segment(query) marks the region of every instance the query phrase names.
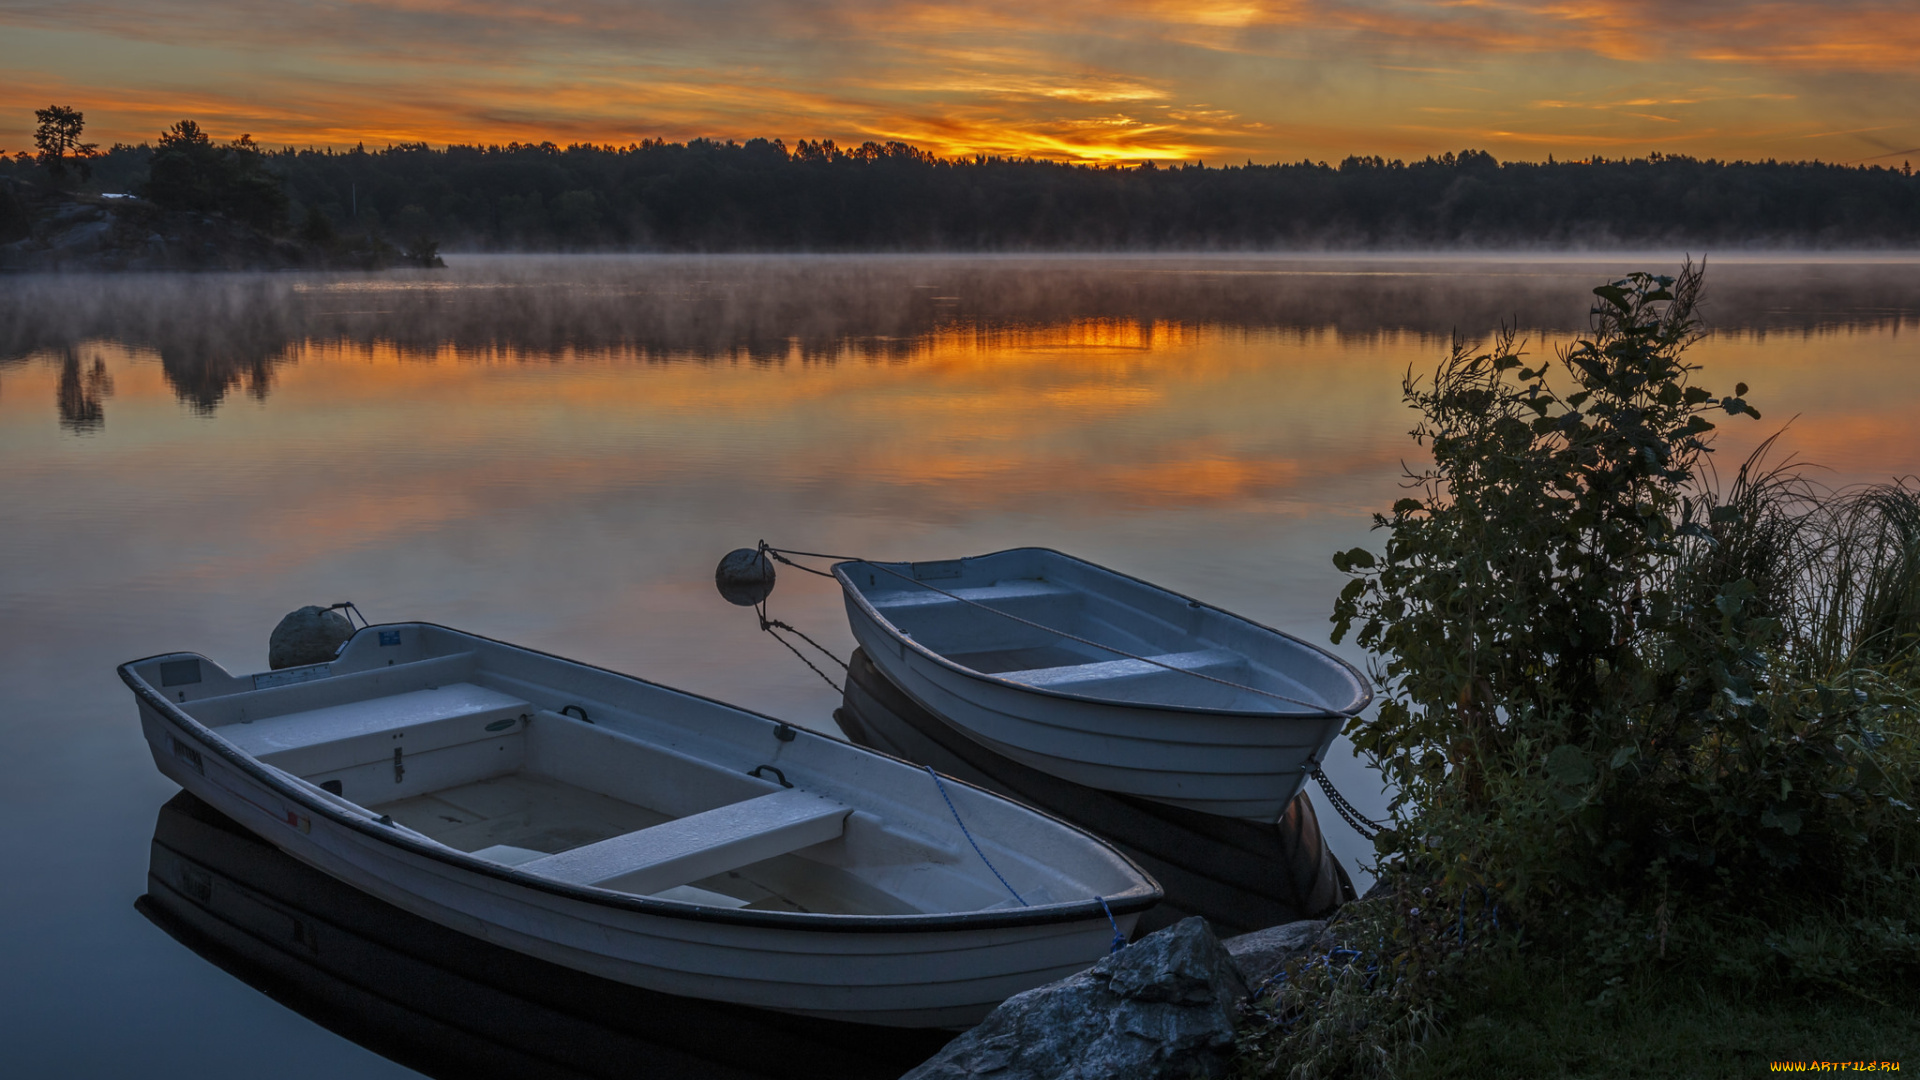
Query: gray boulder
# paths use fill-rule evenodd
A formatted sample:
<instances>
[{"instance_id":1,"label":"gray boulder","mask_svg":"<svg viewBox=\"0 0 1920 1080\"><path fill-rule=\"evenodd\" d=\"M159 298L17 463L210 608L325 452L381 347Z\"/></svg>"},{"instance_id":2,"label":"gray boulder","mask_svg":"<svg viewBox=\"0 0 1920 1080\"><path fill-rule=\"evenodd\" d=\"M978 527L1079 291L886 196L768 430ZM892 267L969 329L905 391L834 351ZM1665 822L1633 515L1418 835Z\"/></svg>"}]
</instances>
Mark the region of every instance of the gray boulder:
<instances>
[{"instance_id":1,"label":"gray boulder","mask_svg":"<svg viewBox=\"0 0 1920 1080\"><path fill-rule=\"evenodd\" d=\"M1332 944L1326 920L1301 920L1226 939L1222 944L1250 989L1258 990L1288 964L1311 952L1323 951Z\"/></svg>"},{"instance_id":2,"label":"gray boulder","mask_svg":"<svg viewBox=\"0 0 1920 1080\"><path fill-rule=\"evenodd\" d=\"M1220 1076L1234 1048L1236 1007L1248 990L1204 919L1191 917L1151 935L1094 965L1087 971L1008 999L983 1021L908 1074L902 1080L955 1080L979 1076L1005 1080L1166 1080Z\"/></svg>"},{"instance_id":3,"label":"gray boulder","mask_svg":"<svg viewBox=\"0 0 1920 1080\"><path fill-rule=\"evenodd\" d=\"M337 612L310 605L290 613L282 619L272 632L269 645L269 666L275 670L288 667L326 662L334 658L339 648L354 632L351 622Z\"/></svg>"}]
</instances>

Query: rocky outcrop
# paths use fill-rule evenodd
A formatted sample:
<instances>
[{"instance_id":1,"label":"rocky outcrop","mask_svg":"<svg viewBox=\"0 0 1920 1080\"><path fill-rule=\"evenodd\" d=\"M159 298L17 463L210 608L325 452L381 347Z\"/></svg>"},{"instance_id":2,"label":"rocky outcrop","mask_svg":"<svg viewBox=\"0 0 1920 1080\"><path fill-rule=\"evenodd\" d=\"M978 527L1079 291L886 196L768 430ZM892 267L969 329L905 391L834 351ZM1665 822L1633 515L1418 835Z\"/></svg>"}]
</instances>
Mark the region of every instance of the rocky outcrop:
<instances>
[{"instance_id":1,"label":"rocky outcrop","mask_svg":"<svg viewBox=\"0 0 1920 1080\"><path fill-rule=\"evenodd\" d=\"M155 270L180 269L274 269L306 265L313 258L295 241L273 237L219 215L165 211L139 199L36 193L24 200L29 215L24 236L0 246L0 269L34 271Z\"/></svg>"},{"instance_id":2,"label":"rocky outcrop","mask_svg":"<svg viewBox=\"0 0 1920 1080\"><path fill-rule=\"evenodd\" d=\"M957 1038L902 1080L958 1080L982 1076L1006 1080L1165 1080L1220 1075L1233 1050L1238 1002L1248 993L1245 983L1204 919L1193 917L1157 932L1095 964L1090 970L1010 998L978 1026Z\"/></svg>"},{"instance_id":3,"label":"rocky outcrop","mask_svg":"<svg viewBox=\"0 0 1920 1080\"><path fill-rule=\"evenodd\" d=\"M410 257L373 238L338 239L325 246L267 233L221 214L164 209L146 200L45 191L15 184L0 193L0 271L65 272L192 270L380 269ZM444 265L429 253L421 265Z\"/></svg>"},{"instance_id":4,"label":"rocky outcrop","mask_svg":"<svg viewBox=\"0 0 1920 1080\"><path fill-rule=\"evenodd\" d=\"M1230 938L1222 943L1250 990L1257 990L1274 978L1287 965L1308 954L1325 951L1332 943L1327 920L1301 920Z\"/></svg>"}]
</instances>

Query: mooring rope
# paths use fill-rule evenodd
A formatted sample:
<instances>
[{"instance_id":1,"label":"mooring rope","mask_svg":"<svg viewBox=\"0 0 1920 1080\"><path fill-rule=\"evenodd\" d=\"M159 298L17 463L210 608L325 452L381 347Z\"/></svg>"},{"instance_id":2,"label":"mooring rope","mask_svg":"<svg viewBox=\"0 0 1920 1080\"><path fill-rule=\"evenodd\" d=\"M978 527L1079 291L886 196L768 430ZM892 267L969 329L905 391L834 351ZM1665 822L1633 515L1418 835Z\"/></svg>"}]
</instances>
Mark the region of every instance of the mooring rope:
<instances>
[{"instance_id":1,"label":"mooring rope","mask_svg":"<svg viewBox=\"0 0 1920 1080\"><path fill-rule=\"evenodd\" d=\"M755 609L759 618L760 628L789 650L836 692L844 692L844 688L814 664L790 642L780 636L776 628L788 630L802 638L844 669L849 666L798 629L781 621L767 618L764 599Z\"/></svg>"},{"instance_id":2,"label":"mooring rope","mask_svg":"<svg viewBox=\"0 0 1920 1080\"><path fill-rule=\"evenodd\" d=\"M1110 948L1110 955L1118 952L1127 946L1125 936L1118 927L1117 922L1103 896L1096 895L1095 899L1099 901L1108 919L1113 932Z\"/></svg>"},{"instance_id":3,"label":"mooring rope","mask_svg":"<svg viewBox=\"0 0 1920 1080\"><path fill-rule=\"evenodd\" d=\"M369 620L360 611L352 600L330 604L325 610L330 611L338 610L342 611L348 622L350 629L353 625L353 617L358 616L361 624L361 629L371 625Z\"/></svg>"},{"instance_id":4,"label":"mooring rope","mask_svg":"<svg viewBox=\"0 0 1920 1080\"><path fill-rule=\"evenodd\" d=\"M968 841L982 861L1019 904L1024 907L1030 906L993 865L976 842L962 819L949 795L939 774L931 766L923 766L924 770L933 778L954 819Z\"/></svg>"},{"instance_id":5,"label":"mooring rope","mask_svg":"<svg viewBox=\"0 0 1920 1080\"><path fill-rule=\"evenodd\" d=\"M938 772L930 766L922 766L924 770L933 778L951 814L972 848L1012 897L1023 907L1031 906L1012 886L991 862L980 847L958 812ZM1104 897L1097 894L1094 898L1098 901L1109 922L1112 932L1109 953L1116 953L1128 946L1125 936L1121 931Z\"/></svg>"},{"instance_id":6,"label":"mooring rope","mask_svg":"<svg viewBox=\"0 0 1920 1080\"><path fill-rule=\"evenodd\" d=\"M1283 701L1312 710L1319 715L1334 715L1325 706L1220 678L1195 670L1183 668L1047 626L1008 612L991 607L899 572L881 563L853 557L774 548L762 540L759 548L784 564L828 578L834 576L793 562L784 555L794 555L860 563L952 599L1041 631L1170 671L1188 675L1234 689Z\"/></svg>"}]
</instances>

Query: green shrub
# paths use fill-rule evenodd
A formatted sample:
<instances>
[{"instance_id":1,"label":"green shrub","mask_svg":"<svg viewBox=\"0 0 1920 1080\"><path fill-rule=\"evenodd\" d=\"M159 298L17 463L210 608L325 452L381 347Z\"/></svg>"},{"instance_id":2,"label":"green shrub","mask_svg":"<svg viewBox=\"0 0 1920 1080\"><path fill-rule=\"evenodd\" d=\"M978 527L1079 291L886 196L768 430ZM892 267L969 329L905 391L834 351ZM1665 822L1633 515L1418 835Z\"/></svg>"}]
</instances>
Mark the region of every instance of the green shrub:
<instances>
[{"instance_id":1,"label":"green shrub","mask_svg":"<svg viewBox=\"0 0 1920 1080\"><path fill-rule=\"evenodd\" d=\"M1756 456L1723 493L1709 481L1713 416L1759 416L1743 395L1718 396L1695 384L1684 351L1697 339L1701 270L1689 264L1677 278L1638 274L1596 289L1593 332L1533 368L1510 331L1479 352L1458 341L1429 384L1408 376L1404 397L1422 417L1413 434L1434 460L1377 526L1388 533L1384 555L1357 548L1334 559L1352 578L1335 607L1336 641L1357 627L1384 691L1378 718L1354 720L1347 733L1397 790L1393 825L1377 843L1391 864L1435 878L1450 897L1484 887L1510 908L1533 936L1585 947L1602 967L1710 948L1729 912L1773 926L1841 905L1872 921L1909 917L1919 836L1911 803L1920 754L1912 658L1920 601L1920 504L1905 487L1822 494L1787 471L1762 472ZM1772 951L1777 971L1801 980L1832 963L1908 964L1911 952L1867 957L1867 936Z\"/></svg>"},{"instance_id":2,"label":"green shrub","mask_svg":"<svg viewBox=\"0 0 1920 1080\"><path fill-rule=\"evenodd\" d=\"M1711 1055L1679 1053L1719 1022L1807 1013L1779 1000L1798 996L1832 1016L1837 995L1900 1021L1855 1029L1907 1032L1920 962L1920 832L1913 805L1920 753L1920 491L1902 484L1825 492L1786 466L1766 468L1768 441L1721 490L1709 466L1714 416L1757 416L1741 386L1724 398L1691 383L1702 272L1689 264L1676 279L1639 273L1596 289L1593 332L1533 368L1510 331L1479 352L1458 341L1429 384L1408 375L1403 394L1421 418L1412 435L1433 457L1378 526L1388 534L1383 554L1355 548L1334 559L1352 578L1335 605L1336 641L1357 628L1383 691L1378 717L1355 719L1346 732L1396 788L1391 827L1377 838L1383 889L1336 920L1340 948L1298 962L1250 1007L1237 1065L1241 1074L1298 1078L1514 1068L1604 1075L1685 1074ZM1785 1043L1771 1031L1710 1032L1749 1066ZM1685 1000L1699 1015L1676 1018L1669 1003Z\"/></svg>"}]
</instances>

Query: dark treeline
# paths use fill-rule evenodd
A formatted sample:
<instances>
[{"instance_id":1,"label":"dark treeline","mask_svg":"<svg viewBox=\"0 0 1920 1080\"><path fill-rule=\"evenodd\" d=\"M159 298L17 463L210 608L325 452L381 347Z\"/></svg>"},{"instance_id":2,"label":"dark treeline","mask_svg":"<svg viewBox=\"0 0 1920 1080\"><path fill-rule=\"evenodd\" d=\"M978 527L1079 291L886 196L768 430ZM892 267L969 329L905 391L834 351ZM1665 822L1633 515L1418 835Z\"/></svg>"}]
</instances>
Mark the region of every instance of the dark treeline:
<instances>
[{"instance_id":1,"label":"dark treeline","mask_svg":"<svg viewBox=\"0 0 1920 1080\"><path fill-rule=\"evenodd\" d=\"M631 250L718 251L1244 249L1343 247L1538 246L1655 244L1908 247L1920 242L1920 183L1907 167L1719 161L1677 156L1574 162L1502 162L1475 150L1410 163L1354 156L1338 164L1102 167L998 158L940 159L900 142L843 149L830 142L649 142L624 147L529 145L261 151L261 160L287 196L279 226L293 230L373 232L400 240L426 236L463 250ZM97 190L141 192L162 179L167 156L143 146L116 146L91 161Z\"/></svg>"}]
</instances>

